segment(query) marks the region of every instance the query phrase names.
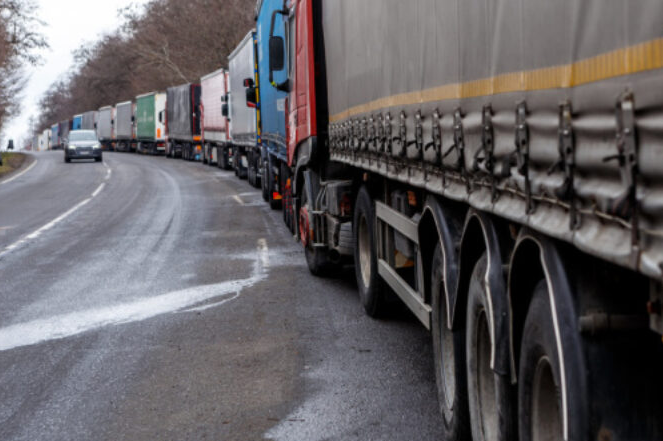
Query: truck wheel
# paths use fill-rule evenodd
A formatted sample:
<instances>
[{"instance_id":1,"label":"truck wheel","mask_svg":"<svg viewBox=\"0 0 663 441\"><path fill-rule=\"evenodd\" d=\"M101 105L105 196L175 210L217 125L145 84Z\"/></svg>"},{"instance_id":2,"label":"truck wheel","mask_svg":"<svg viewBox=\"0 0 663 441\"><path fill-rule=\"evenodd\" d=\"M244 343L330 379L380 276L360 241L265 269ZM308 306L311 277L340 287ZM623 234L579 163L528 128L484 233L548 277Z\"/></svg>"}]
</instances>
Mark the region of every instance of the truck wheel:
<instances>
[{"instance_id":1,"label":"truck wheel","mask_svg":"<svg viewBox=\"0 0 663 441\"><path fill-rule=\"evenodd\" d=\"M311 209L306 193L302 191L302 199L300 213L300 227L299 236L305 251L305 256L309 270L315 277L324 277L330 274L334 266L329 262L327 250L313 246L313 239L310 234L309 214Z\"/></svg>"},{"instance_id":2,"label":"truck wheel","mask_svg":"<svg viewBox=\"0 0 663 441\"><path fill-rule=\"evenodd\" d=\"M534 295L529 307L523 331L520 356L519 372L518 410L520 441L557 440L563 440L562 406L560 400L561 394L560 385L559 358L555 337L555 331L552 320L549 294L544 280L535 287Z\"/></svg>"},{"instance_id":3,"label":"truck wheel","mask_svg":"<svg viewBox=\"0 0 663 441\"><path fill-rule=\"evenodd\" d=\"M375 210L374 203L366 188L362 186L356 201L353 226L355 271L361 304L370 317L378 317L384 313L386 308L386 301L385 297L386 289L378 273L375 226Z\"/></svg>"},{"instance_id":4,"label":"truck wheel","mask_svg":"<svg viewBox=\"0 0 663 441\"><path fill-rule=\"evenodd\" d=\"M513 439L513 420L512 391L509 378L495 373L491 367L491 353L492 345L491 341L488 295L486 288L487 254L484 253L476 264L472 273L468 293L468 301L466 314L466 345L467 387L469 411L471 420L472 440L477 441L508 441Z\"/></svg>"},{"instance_id":5,"label":"truck wheel","mask_svg":"<svg viewBox=\"0 0 663 441\"><path fill-rule=\"evenodd\" d=\"M432 261L431 287L432 299L432 331L434 351L434 358L439 407L443 420L443 439L449 441L463 441L468 440L468 417L465 364L465 333L461 330L451 331L447 325L447 301L444 287L443 258L441 245L438 241Z\"/></svg>"},{"instance_id":6,"label":"truck wheel","mask_svg":"<svg viewBox=\"0 0 663 441\"><path fill-rule=\"evenodd\" d=\"M261 182L262 196L265 202L270 202L269 188L269 184L270 180L268 174L268 168L269 166L267 161L263 161L262 164L261 174L262 176Z\"/></svg>"}]
</instances>

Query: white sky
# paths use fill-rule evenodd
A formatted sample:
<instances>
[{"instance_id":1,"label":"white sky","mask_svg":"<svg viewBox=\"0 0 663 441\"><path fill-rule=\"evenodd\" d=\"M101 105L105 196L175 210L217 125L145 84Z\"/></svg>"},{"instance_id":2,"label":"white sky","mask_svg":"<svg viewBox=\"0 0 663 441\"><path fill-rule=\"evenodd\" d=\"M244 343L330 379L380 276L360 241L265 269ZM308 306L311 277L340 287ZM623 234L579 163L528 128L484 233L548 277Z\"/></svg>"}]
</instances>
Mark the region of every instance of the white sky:
<instances>
[{"instance_id":1,"label":"white sky","mask_svg":"<svg viewBox=\"0 0 663 441\"><path fill-rule=\"evenodd\" d=\"M29 116L38 114L38 101L49 86L68 71L73 62L72 52L84 43L96 41L102 35L115 29L122 23L117 13L118 9L131 4L145 4L149 0L37 0L39 18L47 24L40 30L46 37L51 49L42 52L43 62L39 67L29 69L30 80L22 98L22 114L9 123L2 134L2 148L6 147L6 140L12 138L17 142L27 133Z\"/></svg>"}]
</instances>

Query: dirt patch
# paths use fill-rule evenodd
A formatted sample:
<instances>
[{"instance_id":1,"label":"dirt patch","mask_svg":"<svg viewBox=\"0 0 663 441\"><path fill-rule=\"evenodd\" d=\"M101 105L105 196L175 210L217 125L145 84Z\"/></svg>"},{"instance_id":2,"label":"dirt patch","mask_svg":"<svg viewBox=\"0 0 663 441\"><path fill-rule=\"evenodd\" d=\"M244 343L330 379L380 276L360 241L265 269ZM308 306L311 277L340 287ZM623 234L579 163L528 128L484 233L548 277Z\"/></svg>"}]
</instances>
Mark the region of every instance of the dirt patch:
<instances>
[{"instance_id":1,"label":"dirt patch","mask_svg":"<svg viewBox=\"0 0 663 441\"><path fill-rule=\"evenodd\" d=\"M5 177L15 171L29 164L31 160L29 156L22 153L2 152L2 164L0 167L0 178Z\"/></svg>"}]
</instances>

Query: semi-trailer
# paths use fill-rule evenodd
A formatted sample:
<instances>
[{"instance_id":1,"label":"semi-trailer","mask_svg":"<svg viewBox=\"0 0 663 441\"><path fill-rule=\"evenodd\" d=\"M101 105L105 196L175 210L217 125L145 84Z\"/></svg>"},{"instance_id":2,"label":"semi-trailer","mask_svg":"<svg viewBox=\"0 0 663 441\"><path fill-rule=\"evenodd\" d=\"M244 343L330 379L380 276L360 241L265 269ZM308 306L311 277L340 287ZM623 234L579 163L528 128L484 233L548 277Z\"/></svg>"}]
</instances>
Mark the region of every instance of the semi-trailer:
<instances>
[{"instance_id":1,"label":"semi-trailer","mask_svg":"<svg viewBox=\"0 0 663 441\"><path fill-rule=\"evenodd\" d=\"M40 151L46 151L50 149L50 136L51 132L50 129L46 129L44 130L43 130L40 136Z\"/></svg>"},{"instance_id":2,"label":"semi-trailer","mask_svg":"<svg viewBox=\"0 0 663 441\"><path fill-rule=\"evenodd\" d=\"M136 128L137 152L151 154L153 155L165 153L165 123L166 93L161 93L153 92L136 97Z\"/></svg>"},{"instance_id":3,"label":"semi-trailer","mask_svg":"<svg viewBox=\"0 0 663 441\"><path fill-rule=\"evenodd\" d=\"M229 87L230 91L228 99L230 120L231 120L230 134L232 139L233 159L232 167L240 178L249 178L249 167L251 171L251 182L253 186L259 184L260 152L258 145L257 107L258 103L256 91L257 83L255 49L255 31L251 30L229 56Z\"/></svg>"},{"instance_id":4,"label":"semi-trailer","mask_svg":"<svg viewBox=\"0 0 663 441\"><path fill-rule=\"evenodd\" d=\"M106 106L99 109L97 115L97 136L104 150L115 150L114 139L114 119L115 109L111 106Z\"/></svg>"},{"instance_id":5,"label":"semi-trailer","mask_svg":"<svg viewBox=\"0 0 663 441\"><path fill-rule=\"evenodd\" d=\"M259 121L261 155L260 170L263 198L269 202L271 208L276 209L281 207L282 191L280 184L281 169L287 166L286 128L285 113L287 97L287 93L272 86L272 84L280 84L287 81L288 76L285 70L274 72L269 70L269 47L270 35L285 38L285 28L283 20L272 20L275 12L283 9L283 0L262 0L257 3L256 14L256 51L258 63L258 81L260 108L260 114L264 116Z\"/></svg>"},{"instance_id":6,"label":"semi-trailer","mask_svg":"<svg viewBox=\"0 0 663 441\"><path fill-rule=\"evenodd\" d=\"M212 165L216 164L221 168L226 169L230 168L231 154L228 117L227 119L227 105L225 116L223 111L228 91L228 72L224 69L220 69L201 78L202 135L203 141L203 162Z\"/></svg>"},{"instance_id":7,"label":"semi-trailer","mask_svg":"<svg viewBox=\"0 0 663 441\"><path fill-rule=\"evenodd\" d=\"M81 125L81 130L97 130L97 111L89 111L82 114Z\"/></svg>"},{"instance_id":8,"label":"semi-trailer","mask_svg":"<svg viewBox=\"0 0 663 441\"><path fill-rule=\"evenodd\" d=\"M115 109L114 132L115 149L118 151L127 152L131 151L134 144L134 124L135 122L133 101L128 101L116 104Z\"/></svg>"},{"instance_id":9,"label":"semi-trailer","mask_svg":"<svg viewBox=\"0 0 663 441\"><path fill-rule=\"evenodd\" d=\"M201 109L201 86L197 84L185 84L167 89L166 110L166 157L180 157L187 160L202 160Z\"/></svg>"},{"instance_id":10,"label":"semi-trailer","mask_svg":"<svg viewBox=\"0 0 663 441\"><path fill-rule=\"evenodd\" d=\"M51 127L51 140L50 149L52 150L56 150L60 147L59 134L59 125L54 123Z\"/></svg>"},{"instance_id":11,"label":"semi-trailer","mask_svg":"<svg viewBox=\"0 0 663 441\"><path fill-rule=\"evenodd\" d=\"M346 257L353 257L360 300L368 315L379 315L395 295L432 334L435 372L445 440L657 440L663 438L663 316L661 312L663 299L663 163L660 159L663 134L663 2L652 0L629 3L575 0L511 2L355 0L291 0L277 15L286 27L285 40L274 27L269 44L269 72L288 72L288 78L275 86L287 93L287 166L279 180L283 189L286 223L302 242L310 272L323 275Z\"/></svg>"},{"instance_id":12,"label":"semi-trailer","mask_svg":"<svg viewBox=\"0 0 663 441\"><path fill-rule=\"evenodd\" d=\"M58 123L58 149L64 149L67 147L66 144L67 143L71 125L71 120L65 120Z\"/></svg>"}]
</instances>

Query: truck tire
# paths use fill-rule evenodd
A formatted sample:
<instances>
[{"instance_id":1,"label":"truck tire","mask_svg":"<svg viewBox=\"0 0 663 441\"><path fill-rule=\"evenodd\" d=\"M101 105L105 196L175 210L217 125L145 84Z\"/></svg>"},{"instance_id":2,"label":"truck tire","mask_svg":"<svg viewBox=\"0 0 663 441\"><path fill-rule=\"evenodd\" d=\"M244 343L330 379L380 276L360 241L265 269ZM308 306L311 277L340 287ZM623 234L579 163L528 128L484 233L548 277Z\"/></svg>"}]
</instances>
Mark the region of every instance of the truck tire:
<instances>
[{"instance_id":1,"label":"truck tire","mask_svg":"<svg viewBox=\"0 0 663 441\"><path fill-rule=\"evenodd\" d=\"M308 237L308 232L306 228L307 223L301 220L299 235L303 245L304 245L305 256L310 273L317 277L326 277L333 271L334 267L329 260L327 250L312 246L312 238ZM307 216L311 209L307 199L306 192L302 192L302 199L300 212L300 216L305 217Z\"/></svg>"},{"instance_id":2,"label":"truck tire","mask_svg":"<svg viewBox=\"0 0 663 441\"><path fill-rule=\"evenodd\" d=\"M230 166L229 155L228 149L227 148L223 148L219 159L220 159L219 165L221 169L225 170L229 170Z\"/></svg>"},{"instance_id":3,"label":"truck tire","mask_svg":"<svg viewBox=\"0 0 663 441\"><path fill-rule=\"evenodd\" d=\"M265 202L270 202L269 188L268 186L270 181L268 173L269 166L267 161L262 161L262 168L261 173L262 177L261 181L262 197Z\"/></svg>"},{"instance_id":4,"label":"truck tire","mask_svg":"<svg viewBox=\"0 0 663 441\"><path fill-rule=\"evenodd\" d=\"M465 441L469 439L468 423L469 419L467 400L465 361L465 333L461 330L451 331L447 325L447 303L444 287L443 260L441 244L438 242L433 256L431 272L432 314L432 332L434 352L434 359L438 397L438 402L443 421L443 440L448 441Z\"/></svg>"},{"instance_id":5,"label":"truck tire","mask_svg":"<svg viewBox=\"0 0 663 441\"><path fill-rule=\"evenodd\" d=\"M508 441L514 439L513 420L514 409L512 388L509 377L496 374L491 367L491 353L492 343L490 329L488 294L486 288L487 254L485 253L477 262L472 273L468 291L466 318L466 370L468 402L473 441Z\"/></svg>"},{"instance_id":6,"label":"truck tire","mask_svg":"<svg viewBox=\"0 0 663 441\"><path fill-rule=\"evenodd\" d=\"M560 385L559 358L555 337L555 331L552 320L549 294L545 283L542 279L534 290L534 295L530 304L524 327L520 353L518 391L518 413L520 441L553 440L563 440L563 422Z\"/></svg>"},{"instance_id":7,"label":"truck tire","mask_svg":"<svg viewBox=\"0 0 663 441\"><path fill-rule=\"evenodd\" d=\"M379 317L384 314L386 307L386 288L378 272L375 226L375 208L374 203L366 188L362 187L358 194L355 207L353 227L355 271L360 300L367 314L372 317Z\"/></svg>"}]
</instances>

